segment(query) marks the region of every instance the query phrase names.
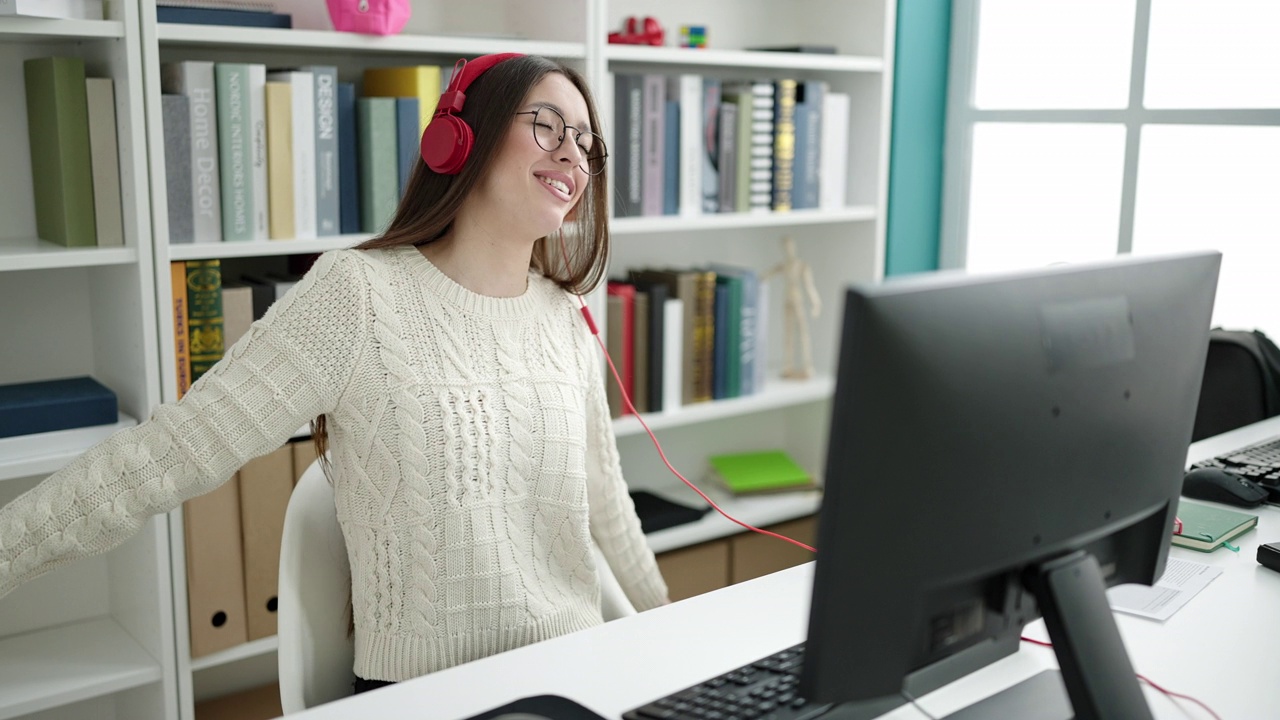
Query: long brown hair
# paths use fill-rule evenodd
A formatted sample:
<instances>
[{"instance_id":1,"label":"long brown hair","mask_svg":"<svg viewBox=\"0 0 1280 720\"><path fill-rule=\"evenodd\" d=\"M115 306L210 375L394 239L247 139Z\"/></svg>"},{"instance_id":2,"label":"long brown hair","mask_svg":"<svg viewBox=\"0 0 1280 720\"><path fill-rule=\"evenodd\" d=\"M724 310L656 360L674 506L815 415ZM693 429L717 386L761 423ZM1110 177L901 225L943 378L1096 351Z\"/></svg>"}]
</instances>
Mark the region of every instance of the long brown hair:
<instances>
[{"instance_id":1,"label":"long brown hair","mask_svg":"<svg viewBox=\"0 0 1280 720\"><path fill-rule=\"evenodd\" d=\"M522 56L499 62L475 79L466 92L467 99L459 115L473 130L474 148L458 175L445 175L434 172L418 157L394 217L384 232L356 246L360 249L390 248L408 245L419 246L439 240L448 234L466 198L488 171L505 138L513 116L525 102L533 87L551 73L561 73L578 89L586 103L592 132L603 135L592 93L582 75L564 63L538 56ZM535 240L530 267L572 293L587 294L605 278L610 250L607 211L607 172L593 176L573 212L573 229ZM326 416L321 415L311 422L313 442L324 469L328 475ZM560 242L564 243L567 259L561 259Z\"/></svg>"}]
</instances>

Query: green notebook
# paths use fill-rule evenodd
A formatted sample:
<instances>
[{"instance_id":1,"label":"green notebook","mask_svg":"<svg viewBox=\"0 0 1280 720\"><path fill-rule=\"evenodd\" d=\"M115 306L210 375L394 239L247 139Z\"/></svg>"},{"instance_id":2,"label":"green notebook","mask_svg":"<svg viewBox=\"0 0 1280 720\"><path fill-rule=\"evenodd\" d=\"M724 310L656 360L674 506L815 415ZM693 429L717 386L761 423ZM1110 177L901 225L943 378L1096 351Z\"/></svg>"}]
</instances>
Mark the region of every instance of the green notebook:
<instances>
[{"instance_id":1,"label":"green notebook","mask_svg":"<svg viewBox=\"0 0 1280 720\"><path fill-rule=\"evenodd\" d=\"M735 494L743 494L811 488L815 486L812 476L781 450L730 454L711 456L710 462L715 472L723 483Z\"/></svg>"},{"instance_id":2,"label":"green notebook","mask_svg":"<svg viewBox=\"0 0 1280 720\"><path fill-rule=\"evenodd\" d=\"M1182 521L1182 533L1173 535L1172 540L1173 545L1204 552L1211 552L1236 537L1257 526L1258 516L1230 509L1191 502L1184 499L1179 502L1177 517Z\"/></svg>"}]
</instances>

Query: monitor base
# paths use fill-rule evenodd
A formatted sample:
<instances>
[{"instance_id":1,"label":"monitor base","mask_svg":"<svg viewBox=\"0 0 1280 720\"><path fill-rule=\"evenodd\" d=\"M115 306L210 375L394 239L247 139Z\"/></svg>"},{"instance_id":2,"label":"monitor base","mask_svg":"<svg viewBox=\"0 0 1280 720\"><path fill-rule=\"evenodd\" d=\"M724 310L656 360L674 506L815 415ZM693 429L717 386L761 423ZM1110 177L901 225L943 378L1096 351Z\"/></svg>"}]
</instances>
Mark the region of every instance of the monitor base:
<instances>
[{"instance_id":1,"label":"monitor base","mask_svg":"<svg viewBox=\"0 0 1280 720\"><path fill-rule=\"evenodd\" d=\"M1018 718L1022 720L1073 720L1074 714L1060 672L1056 670L1045 670L1017 684L954 713L945 716L942 720L989 720L993 718Z\"/></svg>"}]
</instances>

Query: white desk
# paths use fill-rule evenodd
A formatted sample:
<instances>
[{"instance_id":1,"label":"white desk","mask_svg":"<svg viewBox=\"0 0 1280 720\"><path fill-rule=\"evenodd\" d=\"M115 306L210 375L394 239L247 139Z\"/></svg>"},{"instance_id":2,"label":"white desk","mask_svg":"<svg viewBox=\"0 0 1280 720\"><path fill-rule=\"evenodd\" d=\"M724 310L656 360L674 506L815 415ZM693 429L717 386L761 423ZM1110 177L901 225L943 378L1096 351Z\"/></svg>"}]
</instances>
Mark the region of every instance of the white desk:
<instances>
[{"instance_id":1,"label":"white desk","mask_svg":"<svg viewBox=\"0 0 1280 720\"><path fill-rule=\"evenodd\" d=\"M607 718L618 718L625 711L805 639L812 566L808 564L574 634L512 651L314 709L298 716L307 720L354 717L458 720L528 695L553 694L572 698ZM1280 540L1280 508L1258 507L1259 527L1241 538L1239 555L1222 549L1208 554L1173 547L1172 556L1223 567L1223 574L1165 623L1117 614L1117 622L1136 670L1171 690L1193 696L1208 704L1225 720L1250 720L1280 716L1280 687L1272 664L1280 661L1280 574L1259 566L1254 558L1258 543ZM921 706L936 717L952 712L1056 664L1052 650L1024 644L1019 652L920 699ZM1280 433L1280 417L1192 445L1189 463ZM1187 701L1174 702L1144 684L1148 699L1156 718L1210 718L1201 708ZM883 717L898 720L919 720L923 716L908 705ZM1027 636L1048 639L1042 622L1027 627Z\"/></svg>"}]
</instances>

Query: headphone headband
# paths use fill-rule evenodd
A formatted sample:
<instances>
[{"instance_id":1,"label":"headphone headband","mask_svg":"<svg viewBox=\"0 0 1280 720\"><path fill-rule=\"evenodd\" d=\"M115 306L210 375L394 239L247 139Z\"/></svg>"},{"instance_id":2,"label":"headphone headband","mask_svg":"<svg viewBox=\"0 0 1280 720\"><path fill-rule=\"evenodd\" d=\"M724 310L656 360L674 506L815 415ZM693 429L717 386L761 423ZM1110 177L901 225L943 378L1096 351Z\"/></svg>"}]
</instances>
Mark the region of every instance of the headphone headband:
<instances>
[{"instance_id":1,"label":"headphone headband","mask_svg":"<svg viewBox=\"0 0 1280 720\"><path fill-rule=\"evenodd\" d=\"M464 58L459 59L455 64L453 73L449 85L437 104L436 115L445 114L452 114L460 112L465 101L465 91L480 75L495 65L508 59L523 56L519 53L499 53L479 57L469 62Z\"/></svg>"}]
</instances>

